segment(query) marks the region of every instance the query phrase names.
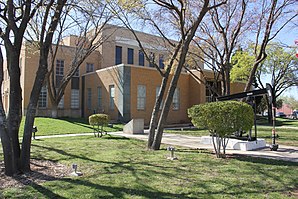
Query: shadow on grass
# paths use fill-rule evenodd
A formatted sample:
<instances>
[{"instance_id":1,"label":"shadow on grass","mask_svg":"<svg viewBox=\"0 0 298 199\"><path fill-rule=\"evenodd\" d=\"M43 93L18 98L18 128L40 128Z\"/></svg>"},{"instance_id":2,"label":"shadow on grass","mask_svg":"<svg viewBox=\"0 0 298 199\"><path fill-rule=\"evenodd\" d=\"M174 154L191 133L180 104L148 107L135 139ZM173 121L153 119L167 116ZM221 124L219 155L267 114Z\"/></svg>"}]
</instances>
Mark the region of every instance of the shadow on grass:
<instances>
[{"instance_id":1,"label":"shadow on grass","mask_svg":"<svg viewBox=\"0 0 298 199\"><path fill-rule=\"evenodd\" d=\"M113 140L130 140L130 138L117 136L112 136L108 134L109 136L110 137L105 136L101 137L104 139Z\"/></svg>"},{"instance_id":2,"label":"shadow on grass","mask_svg":"<svg viewBox=\"0 0 298 199\"><path fill-rule=\"evenodd\" d=\"M242 155L234 155L234 158L240 161L242 161L254 163L270 165L283 166L290 166L297 167L298 165L298 163L294 162L287 161L281 160L272 159L259 157L254 157ZM274 158L274 156L271 157Z\"/></svg>"},{"instance_id":3,"label":"shadow on grass","mask_svg":"<svg viewBox=\"0 0 298 199\"><path fill-rule=\"evenodd\" d=\"M151 190L139 188L135 189L136 188L116 187L103 185L97 184L87 181L80 179L63 179L64 182L70 183L78 185L85 186L95 189L99 191L101 190L107 192L108 192L113 195L111 196L104 196L104 198L125 198L128 196L126 195L135 196L141 196L145 198L192 198L194 197L190 197L185 194L177 194L164 192L152 189L151 187Z\"/></svg>"},{"instance_id":4,"label":"shadow on grass","mask_svg":"<svg viewBox=\"0 0 298 199\"><path fill-rule=\"evenodd\" d=\"M37 183L30 178L26 177L26 175L20 175L14 178L14 179L18 181L24 185L29 185L34 189L40 193L48 198L52 198L63 199L66 197L63 197L55 193L51 190ZM31 171L29 175L34 176L31 178L35 178L40 180L51 181L59 180L59 178L41 173L36 171ZM31 194L29 192L29 196L24 195L23 199L24 198L32 197L31 196ZM28 193L28 192L24 192L25 194Z\"/></svg>"},{"instance_id":5,"label":"shadow on grass","mask_svg":"<svg viewBox=\"0 0 298 199\"><path fill-rule=\"evenodd\" d=\"M89 125L89 121L87 119L83 118L73 118L63 117L65 118L60 118L61 120L66 121L73 124L85 127L93 130L93 128ZM107 127L105 126L104 128L112 129L108 132L117 131L121 131L124 129L116 126L111 127Z\"/></svg>"}]
</instances>

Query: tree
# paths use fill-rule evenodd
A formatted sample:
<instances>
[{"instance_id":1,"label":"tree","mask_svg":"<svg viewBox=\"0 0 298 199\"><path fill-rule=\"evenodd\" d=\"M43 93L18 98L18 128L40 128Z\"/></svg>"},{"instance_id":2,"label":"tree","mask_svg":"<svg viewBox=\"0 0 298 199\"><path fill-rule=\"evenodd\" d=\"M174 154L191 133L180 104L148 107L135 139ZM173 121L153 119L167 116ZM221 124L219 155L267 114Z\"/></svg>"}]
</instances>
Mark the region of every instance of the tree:
<instances>
[{"instance_id":1,"label":"tree","mask_svg":"<svg viewBox=\"0 0 298 199\"><path fill-rule=\"evenodd\" d=\"M219 158L225 156L225 151L228 141L230 135L237 131L242 130L249 131L253 125L254 119L254 115L253 108L249 105L243 102L231 101L224 101L222 102L213 102L199 105L195 105L188 110L188 114L192 121L195 126L200 127L207 128L212 136L213 145L217 157ZM221 146L223 149L223 154L221 154Z\"/></svg>"},{"instance_id":2,"label":"tree","mask_svg":"<svg viewBox=\"0 0 298 199\"><path fill-rule=\"evenodd\" d=\"M6 116L1 99L1 117L0 121L1 131L1 139L3 148L5 168L5 174L11 176L20 172L26 172L30 170L30 153L32 130L39 93L47 70L47 56L49 48L52 43L53 33L57 26L61 13L66 2L66 0L49 1L45 5L43 1L34 2L25 0L27 1L7 1L7 4L1 3L0 17L2 18L1 24L6 30L0 29L1 37L3 39L6 51L8 72L10 77L10 84L9 109ZM44 19L41 33L40 48L40 57L38 70L36 74L35 81L31 92L30 99L26 116L25 127L22 144L22 150L20 149L19 140L19 130L21 118L21 103L22 99L20 81L20 74L19 61L23 38L28 24L39 8L45 9L46 14ZM2 61L1 72L3 75L3 63Z\"/></svg>"},{"instance_id":3,"label":"tree","mask_svg":"<svg viewBox=\"0 0 298 199\"><path fill-rule=\"evenodd\" d=\"M87 1L79 1L78 5L73 5L68 9L68 13L65 14L60 22L59 30L57 31L59 36L57 40L56 44L51 51L50 62L50 69L47 75L47 81L49 97L51 101L52 109L52 117L55 118L58 116L57 110L59 102L60 102L64 94L65 89L76 73L83 62L109 37L101 34L103 29L107 27L105 26L112 17L112 16L107 10L107 6L104 2L100 1L95 1L89 0ZM55 81L57 77L55 71L55 63L57 52L61 47L60 43L63 36L64 32L68 33L69 31L76 32L78 31L77 40L72 53L71 52L72 60L68 70L60 81Z\"/></svg>"},{"instance_id":4,"label":"tree","mask_svg":"<svg viewBox=\"0 0 298 199\"><path fill-rule=\"evenodd\" d=\"M247 11L248 1L246 0L231 0L233 1L228 1L225 5L215 8L209 11L205 19L199 29L194 39L195 45L199 48L202 53L198 54L198 50L197 52L193 53L204 62L207 67L214 71L215 80L218 82L222 82L222 88L217 88L223 91L219 92L223 95L230 95L230 72L232 68L231 58L235 50L239 44L241 38L247 29L248 17ZM204 72L200 70L202 73Z\"/></svg>"},{"instance_id":5,"label":"tree","mask_svg":"<svg viewBox=\"0 0 298 199\"><path fill-rule=\"evenodd\" d=\"M283 0L279 1L271 0L264 0L252 7L254 14L255 12L255 17L251 18L253 19L251 26L255 31L255 36L252 37L255 39L253 51L254 57L254 63L250 72L248 80L245 87L244 91L249 91L254 81L257 70L261 63L266 59L267 55L266 50L268 43L276 37L284 27L285 27L292 21L297 19L298 15L296 7L297 7L298 3L296 0Z\"/></svg>"},{"instance_id":6,"label":"tree","mask_svg":"<svg viewBox=\"0 0 298 199\"><path fill-rule=\"evenodd\" d=\"M10 87L9 100L9 109L6 115L1 99L1 124L1 140L3 149L5 169L5 174L11 176L20 170L19 160L21 151L20 150L18 134L21 118L21 97L20 74L19 61L22 43L25 30L29 21L34 15L40 5L41 1L36 1L32 2L31 0L21 1L16 2L12 0L9 0L5 3L1 1L0 16L1 20L0 35L5 47L7 60L7 67L10 79L9 80ZM2 79L1 84L3 80L3 60L1 66ZM1 58L2 57L2 50L1 53Z\"/></svg>"},{"instance_id":7,"label":"tree","mask_svg":"<svg viewBox=\"0 0 298 199\"><path fill-rule=\"evenodd\" d=\"M155 64L155 66L161 75L162 79L161 87L158 96L157 100L154 106L150 122L148 142L148 149L159 150L162 137L164 125L166 121L171 105L173 97L181 71L185 64L187 53L188 53L190 44L201 22L208 11L225 3L225 1L212 5L211 6L209 0L199 1L180 1L176 2L170 1L153 0L154 6L150 3L141 2L141 6L137 6L137 10L133 9L133 6L127 5L123 7L116 6L117 1L112 3L112 9L114 13L122 13L118 17L132 32L138 42L141 49L146 52L145 48L142 45L135 32L129 24L130 20L129 15L126 11L128 11L141 19L151 27L160 35L167 46L172 48L171 52L168 56L168 60L166 68L164 72ZM158 114L164 94L167 93L165 97L164 105L158 118ZM175 43L170 38L174 36L179 39ZM148 61L151 57L145 54ZM166 91L167 84L169 84L168 90ZM170 78L170 73L172 70L172 77ZM154 64L154 59L150 59ZM156 126L158 131L155 133ZM132 5L136 2L132 1ZM170 83L167 82L171 80Z\"/></svg>"}]
</instances>

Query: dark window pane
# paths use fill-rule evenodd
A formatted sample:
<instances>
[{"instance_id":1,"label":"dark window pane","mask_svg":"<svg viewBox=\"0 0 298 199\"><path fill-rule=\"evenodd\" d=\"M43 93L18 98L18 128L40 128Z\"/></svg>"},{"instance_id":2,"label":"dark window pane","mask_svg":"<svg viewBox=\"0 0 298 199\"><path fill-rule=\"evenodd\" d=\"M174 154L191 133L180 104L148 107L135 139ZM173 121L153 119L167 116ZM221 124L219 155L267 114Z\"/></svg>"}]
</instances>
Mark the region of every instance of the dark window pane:
<instances>
[{"instance_id":1,"label":"dark window pane","mask_svg":"<svg viewBox=\"0 0 298 199\"><path fill-rule=\"evenodd\" d=\"M140 66L144 66L145 65L144 62L145 61L144 57L144 53L141 51L139 51L139 64Z\"/></svg>"},{"instance_id":2,"label":"dark window pane","mask_svg":"<svg viewBox=\"0 0 298 199\"><path fill-rule=\"evenodd\" d=\"M117 65L122 63L122 47L120 46L116 46L115 60L115 64Z\"/></svg>"},{"instance_id":3,"label":"dark window pane","mask_svg":"<svg viewBox=\"0 0 298 199\"><path fill-rule=\"evenodd\" d=\"M128 55L127 59L127 63L130 64L134 64L134 49L128 48L128 54L126 55Z\"/></svg>"},{"instance_id":4,"label":"dark window pane","mask_svg":"<svg viewBox=\"0 0 298 199\"><path fill-rule=\"evenodd\" d=\"M71 89L79 89L79 77L72 77L71 82Z\"/></svg>"}]
</instances>

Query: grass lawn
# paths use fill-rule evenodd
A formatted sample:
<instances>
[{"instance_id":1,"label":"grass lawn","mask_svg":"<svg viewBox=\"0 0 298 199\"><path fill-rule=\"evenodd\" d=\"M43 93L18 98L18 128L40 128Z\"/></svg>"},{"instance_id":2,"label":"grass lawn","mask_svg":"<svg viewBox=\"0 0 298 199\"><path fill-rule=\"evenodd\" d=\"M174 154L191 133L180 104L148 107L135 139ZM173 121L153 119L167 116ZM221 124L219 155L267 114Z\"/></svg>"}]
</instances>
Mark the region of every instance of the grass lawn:
<instances>
[{"instance_id":1,"label":"grass lawn","mask_svg":"<svg viewBox=\"0 0 298 199\"><path fill-rule=\"evenodd\" d=\"M95 138L91 136L64 138L55 138L32 141L32 158L57 161L70 167L72 163L77 163L79 170L85 174L81 177L70 177L44 183L40 185L35 184L21 188L12 188L0 190L0 198L155 198L259 198L289 198L291 191L298 192L298 164L281 161L240 156L226 159L218 159L207 151L202 151L179 148L176 154L178 160L172 161L165 159L170 153L164 149L157 151L145 151L146 142L107 135L102 138ZM0 150L0 161L4 158Z\"/></svg>"},{"instance_id":2,"label":"grass lawn","mask_svg":"<svg viewBox=\"0 0 298 199\"><path fill-rule=\"evenodd\" d=\"M88 120L89 119L81 118L67 118L55 119L51 118L37 117L34 124L38 129L38 133L37 131L36 136L48 135L69 134L83 133L90 132L88 133L93 132L93 128L89 125ZM112 128L108 127L104 127L104 130L108 132L118 131L122 131L124 125L120 124L115 124ZM23 131L25 119L23 117L22 122L20 128L20 133L21 137L23 135Z\"/></svg>"},{"instance_id":3,"label":"grass lawn","mask_svg":"<svg viewBox=\"0 0 298 199\"><path fill-rule=\"evenodd\" d=\"M287 145L294 146L298 147L298 120L294 120L288 119L278 118L277 121L276 133L279 135L278 139L276 140L277 144ZM262 118L256 123L258 123L257 128L257 137L260 138L264 138L269 145L272 141L271 134L272 136L272 126L268 124L267 120L263 118ZM200 136L204 136L209 135L209 134L208 130L198 129L200 130L192 129L190 130L166 130L167 133L174 133L188 135ZM253 129L253 135L254 133L254 127Z\"/></svg>"}]
</instances>

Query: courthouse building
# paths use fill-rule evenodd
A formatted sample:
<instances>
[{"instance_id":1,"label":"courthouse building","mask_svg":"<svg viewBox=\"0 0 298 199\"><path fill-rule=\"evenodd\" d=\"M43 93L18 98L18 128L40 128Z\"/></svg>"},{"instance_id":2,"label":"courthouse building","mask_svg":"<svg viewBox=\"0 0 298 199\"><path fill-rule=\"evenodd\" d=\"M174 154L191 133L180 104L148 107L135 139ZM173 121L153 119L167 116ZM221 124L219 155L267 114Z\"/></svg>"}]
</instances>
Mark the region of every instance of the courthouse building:
<instances>
[{"instance_id":1,"label":"courthouse building","mask_svg":"<svg viewBox=\"0 0 298 199\"><path fill-rule=\"evenodd\" d=\"M158 71L146 60L144 54L140 49L138 43L129 30L115 26L108 25L102 32L102 36L107 36L107 40L83 62L78 71L69 83L66 89L63 97L58 106L58 117L87 117L94 113L104 113L109 115L111 119L115 121L126 122L134 118L143 118L147 125L150 121L151 113L158 94L162 78ZM199 81L187 72L182 72L174 96L167 122L169 124L190 122L187 113L187 109L196 104L205 103L210 97L210 93L204 84ZM25 114L38 65L39 56L38 51L34 51L31 43L25 42L22 49L20 61L22 94L23 100L22 108L23 114ZM137 32L138 37L157 65L163 70L165 66L164 62L169 53L166 46L162 45L165 42L160 37L140 32ZM77 39L75 36L70 36L62 41L55 62L55 78L60 79L66 74L69 68ZM42 89L38 105L37 116L51 116L51 105L46 84ZM9 88L8 83L9 79L7 70L5 70L2 92L3 102L6 110L8 106L9 94ZM236 83L231 86L232 93L243 91L243 84ZM208 81L213 82L212 72L205 70L205 75L209 77ZM203 80L201 73L194 70L193 73Z\"/></svg>"}]
</instances>

